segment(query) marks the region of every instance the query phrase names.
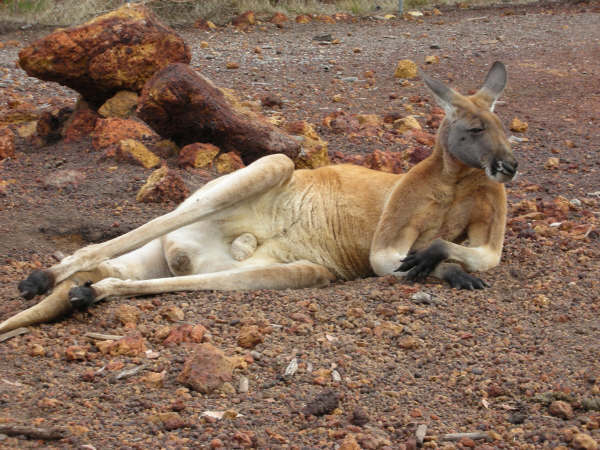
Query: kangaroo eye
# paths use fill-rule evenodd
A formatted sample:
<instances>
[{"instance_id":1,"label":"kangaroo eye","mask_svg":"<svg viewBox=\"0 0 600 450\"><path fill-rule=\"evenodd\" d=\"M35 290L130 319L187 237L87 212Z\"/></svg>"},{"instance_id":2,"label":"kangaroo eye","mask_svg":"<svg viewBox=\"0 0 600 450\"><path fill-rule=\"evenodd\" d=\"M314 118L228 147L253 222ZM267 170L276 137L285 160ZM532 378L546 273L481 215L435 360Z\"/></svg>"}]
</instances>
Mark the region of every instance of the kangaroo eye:
<instances>
[{"instance_id":1,"label":"kangaroo eye","mask_svg":"<svg viewBox=\"0 0 600 450\"><path fill-rule=\"evenodd\" d=\"M467 130L469 133L474 134L480 134L484 129L480 127L474 127L476 128L471 128Z\"/></svg>"}]
</instances>

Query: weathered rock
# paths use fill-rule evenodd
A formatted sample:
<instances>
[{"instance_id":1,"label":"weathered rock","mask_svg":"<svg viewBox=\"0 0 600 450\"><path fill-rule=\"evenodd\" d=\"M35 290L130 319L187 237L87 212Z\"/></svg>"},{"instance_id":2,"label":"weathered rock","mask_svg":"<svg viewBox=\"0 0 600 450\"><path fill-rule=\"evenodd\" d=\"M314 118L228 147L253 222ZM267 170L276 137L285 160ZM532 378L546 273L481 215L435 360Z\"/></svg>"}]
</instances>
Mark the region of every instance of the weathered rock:
<instances>
[{"instance_id":1,"label":"weathered rock","mask_svg":"<svg viewBox=\"0 0 600 450\"><path fill-rule=\"evenodd\" d=\"M185 361L182 371L177 380L189 387L201 393L210 393L219 388L225 382L231 382L233 378L233 372L234 366L230 358L226 357L223 352L207 342L198 346L195 353Z\"/></svg>"},{"instance_id":2,"label":"weathered rock","mask_svg":"<svg viewBox=\"0 0 600 450\"><path fill-rule=\"evenodd\" d=\"M244 167L245 166L240 156L235 152L228 152L220 154L215 160L214 163L216 169L219 174L225 174L233 172Z\"/></svg>"},{"instance_id":3,"label":"weathered rock","mask_svg":"<svg viewBox=\"0 0 600 450\"><path fill-rule=\"evenodd\" d=\"M296 23L305 24L309 23L313 20L312 19L309 15L298 15L297 17L296 15L295 21Z\"/></svg>"},{"instance_id":4,"label":"weathered rock","mask_svg":"<svg viewBox=\"0 0 600 450\"><path fill-rule=\"evenodd\" d=\"M163 342L164 345L186 343L186 342L193 343L201 343L204 339L205 335L207 331L205 327L199 324L198 325L184 324L173 328Z\"/></svg>"},{"instance_id":5,"label":"weathered rock","mask_svg":"<svg viewBox=\"0 0 600 450\"><path fill-rule=\"evenodd\" d=\"M92 137L92 144L95 150L106 150L111 149L116 151L120 145L120 142L127 139L133 139L146 144L158 141L160 138L156 133L145 124L135 120L130 119L110 118L97 120Z\"/></svg>"},{"instance_id":6,"label":"weathered rock","mask_svg":"<svg viewBox=\"0 0 600 450\"><path fill-rule=\"evenodd\" d=\"M356 440L355 436L352 434L348 434L344 439L338 448L338 450L361 450L362 448L358 443Z\"/></svg>"},{"instance_id":7,"label":"weathered rock","mask_svg":"<svg viewBox=\"0 0 600 450\"><path fill-rule=\"evenodd\" d=\"M15 152L15 135L11 129L7 127L0 129L0 160L10 157L14 156Z\"/></svg>"},{"instance_id":8,"label":"weathered rock","mask_svg":"<svg viewBox=\"0 0 600 450\"><path fill-rule=\"evenodd\" d=\"M102 354L108 354L112 356L124 355L127 356L141 356L146 350L145 340L139 335L129 335L131 336L126 336L116 341L109 340L105 341L98 341L96 345Z\"/></svg>"},{"instance_id":9,"label":"weathered rock","mask_svg":"<svg viewBox=\"0 0 600 450\"><path fill-rule=\"evenodd\" d=\"M583 433L577 433L573 438L571 444L574 449L579 450L598 450L598 444L589 434Z\"/></svg>"},{"instance_id":10,"label":"weathered rock","mask_svg":"<svg viewBox=\"0 0 600 450\"><path fill-rule=\"evenodd\" d=\"M209 142L219 147L223 152L238 151L246 164L264 155L278 153L283 153L294 159L300 150L300 145L295 139L267 122L265 118L255 114L251 115L231 105L223 92L210 81L185 64L172 64L155 75L144 87L138 108L138 115L163 136L172 138L181 145L197 142Z\"/></svg>"},{"instance_id":11,"label":"weathered rock","mask_svg":"<svg viewBox=\"0 0 600 450\"><path fill-rule=\"evenodd\" d=\"M182 309L176 306L169 306L164 308L160 312L161 316L171 322L176 322L184 320L185 314Z\"/></svg>"},{"instance_id":12,"label":"weathered rock","mask_svg":"<svg viewBox=\"0 0 600 450\"><path fill-rule=\"evenodd\" d=\"M119 306L115 315L117 319L121 322L122 325L131 324L137 324L138 321L141 314L141 312L139 308L135 306L123 304Z\"/></svg>"},{"instance_id":13,"label":"weathered rock","mask_svg":"<svg viewBox=\"0 0 600 450\"><path fill-rule=\"evenodd\" d=\"M516 132L523 132L527 131L528 127L528 126L527 122L524 122L519 119L516 117L511 121L510 126L510 130Z\"/></svg>"},{"instance_id":14,"label":"weathered rock","mask_svg":"<svg viewBox=\"0 0 600 450\"><path fill-rule=\"evenodd\" d=\"M421 130L422 128L417 119L413 116L408 116L397 120L393 122L395 129L400 133L404 133L408 131L415 130Z\"/></svg>"},{"instance_id":15,"label":"weathered rock","mask_svg":"<svg viewBox=\"0 0 600 450\"><path fill-rule=\"evenodd\" d=\"M214 160L220 152L219 148L211 144L205 143L193 143L182 148L179 154L178 161L178 165L181 167L208 168L212 166Z\"/></svg>"},{"instance_id":16,"label":"weathered rock","mask_svg":"<svg viewBox=\"0 0 600 450\"><path fill-rule=\"evenodd\" d=\"M277 12L271 17L270 22L271 23L277 25L281 25L288 21L288 17L285 14Z\"/></svg>"},{"instance_id":17,"label":"weathered rock","mask_svg":"<svg viewBox=\"0 0 600 450\"><path fill-rule=\"evenodd\" d=\"M217 28L215 24L211 21L207 20L203 18L198 18L194 24L194 28L195 27L201 30L208 31L214 30Z\"/></svg>"},{"instance_id":18,"label":"weathered rock","mask_svg":"<svg viewBox=\"0 0 600 450\"><path fill-rule=\"evenodd\" d=\"M96 18L82 25L66 29L60 29L41 39L21 51L19 55L19 64L29 75L48 81L54 81L76 90L87 100L98 106L119 90L129 90L139 92L147 80L158 70L173 62L189 63L191 58L189 49L184 42L174 31L160 23L155 16L142 5L127 5L105 15Z\"/></svg>"},{"instance_id":19,"label":"weathered rock","mask_svg":"<svg viewBox=\"0 0 600 450\"><path fill-rule=\"evenodd\" d=\"M73 112L66 121L61 132L65 142L76 142L88 138L93 132L96 126L97 120L101 117L88 104L87 102L80 97Z\"/></svg>"},{"instance_id":20,"label":"weathered rock","mask_svg":"<svg viewBox=\"0 0 600 450\"><path fill-rule=\"evenodd\" d=\"M17 134L22 138L26 138L24 139L30 138L35 135L37 128L37 122L35 121L29 121L31 122L26 122L16 127Z\"/></svg>"},{"instance_id":21,"label":"weathered rock","mask_svg":"<svg viewBox=\"0 0 600 450\"><path fill-rule=\"evenodd\" d=\"M571 406L568 402L558 400L551 403L548 409L549 413L554 416L559 417L566 420L573 418L574 414Z\"/></svg>"},{"instance_id":22,"label":"weathered rock","mask_svg":"<svg viewBox=\"0 0 600 450\"><path fill-rule=\"evenodd\" d=\"M41 114L37 122L36 132L42 144L50 144L61 139L63 131L63 127L67 122L73 112L72 107L64 107L51 111L46 111Z\"/></svg>"},{"instance_id":23,"label":"weathered rock","mask_svg":"<svg viewBox=\"0 0 600 450\"><path fill-rule=\"evenodd\" d=\"M149 177L147 181L138 192L136 199L139 202L164 202L173 201L177 203L181 202L190 194L182 179L176 172L166 166L162 167L154 171Z\"/></svg>"},{"instance_id":24,"label":"weathered rock","mask_svg":"<svg viewBox=\"0 0 600 450\"><path fill-rule=\"evenodd\" d=\"M144 376L142 377L141 381L148 387L159 388L163 386L165 377L167 372L162 372L149 372Z\"/></svg>"},{"instance_id":25,"label":"weathered rock","mask_svg":"<svg viewBox=\"0 0 600 450\"><path fill-rule=\"evenodd\" d=\"M112 97L105 102L98 110L99 114L104 117L115 117L124 119L130 117L135 111L139 97L136 92L128 91L119 91Z\"/></svg>"},{"instance_id":26,"label":"weathered rock","mask_svg":"<svg viewBox=\"0 0 600 450\"><path fill-rule=\"evenodd\" d=\"M247 11L239 15L232 19L232 25L239 29L244 30L248 29L248 28L256 23L255 13L252 11Z\"/></svg>"},{"instance_id":27,"label":"weathered rock","mask_svg":"<svg viewBox=\"0 0 600 450\"><path fill-rule=\"evenodd\" d=\"M254 325L244 325L240 330L238 337L238 346L245 348L253 348L258 344L263 342L263 334L260 330L258 326Z\"/></svg>"},{"instance_id":28,"label":"weathered rock","mask_svg":"<svg viewBox=\"0 0 600 450\"><path fill-rule=\"evenodd\" d=\"M402 172L404 167L403 162L402 154L395 152L389 152L378 150L374 150L371 154L366 157L364 161L364 166L372 169L390 173L398 173Z\"/></svg>"},{"instance_id":29,"label":"weathered rock","mask_svg":"<svg viewBox=\"0 0 600 450\"><path fill-rule=\"evenodd\" d=\"M294 160L296 168L301 169L313 169L325 166L330 164L328 152L328 143L322 139L315 130L313 125L305 121L288 122L284 128L288 133L302 137L301 145L302 143L301 151Z\"/></svg>"},{"instance_id":30,"label":"weathered rock","mask_svg":"<svg viewBox=\"0 0 600 450\"><path fill-rule=\"evenodd\" d=\"M397 65L394 75L395 78L411 79L417 77L418 71L417 65L413 61L409 60L400 60Z\"/></svg>"},{"instance_id":31,"label":"weathered rock","mask_svg":"<svg viewBox=\"0 0 600 450\"><path fill-rule=\"evenodd\" d=\"M315 21L316 20L323 23L331 24L335 24L337 22L336 21L333 17L326 15L318 15L315 17Z\"/></svg>"},{"instance_id":32,"label":"weathered rock","mask_svg":"<svg viewBox=\"0 0 600 450\"><path fill-rule=\"evenodd\" d=\"M331 391L326 391L318 395L308 403L302 411L303 415L308 415L321 416L333 412L338 406L339 402L339 398L338 394L330 390Z\"/></svg>"},{"instance_id":33,"label":"weathered rock","mask_svg":"<svg viewBox=\"0 0 600 450\"><path fill-rule=\"evenodd\" d=\"M436 64L440 62L439 56L435 55L430 55L425 58L425 63L428 64Z\"/></svg>"},{"instance_id":34,"label":"weathered rock","mask_svg":"<svg viewBox=\"0 0 600 450\"><path fill-rule=\"evenodd\" d=\"M114 150L114 156L117 161L126 161L143 166L145 168L150 168L157 167L161 162L160 158L149 150L145 145L138 141L133 139L123 139L119 144L116 150ZM112 156L112 150L106 156Z\"/></svg>"},{"instance_id":35,"label":"weathered rock","mask_svg":"<svg viewBox=\"0 0 600 450\"><path fill-rule=\"evenodd\" d=\"M164 429L168 431L177 429L185 427L189 425L177 412L169 411L171 412L164 412L153 415L148 417L147 420L152 423L157 425L161 425Z\"/></svg>"},{"instance_id":36,"label":"weathered rock","mask_svg":"<svg viewBox=\"0 0 600 450\"><path fill-rule=\"evenodd\" d=\"M65 357L67 361L78 361L85 360L87 356L88 347L84 346L74 345L68 347L65 351Z\"/></svg>"}]
</instances>

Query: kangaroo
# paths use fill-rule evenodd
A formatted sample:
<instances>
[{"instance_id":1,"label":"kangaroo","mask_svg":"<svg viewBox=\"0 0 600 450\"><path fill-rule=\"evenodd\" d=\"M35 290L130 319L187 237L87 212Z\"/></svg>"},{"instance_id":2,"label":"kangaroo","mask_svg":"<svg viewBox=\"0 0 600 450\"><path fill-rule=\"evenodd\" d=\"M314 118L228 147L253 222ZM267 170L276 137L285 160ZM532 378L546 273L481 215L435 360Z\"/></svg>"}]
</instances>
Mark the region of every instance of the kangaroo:
<instances>
[{"instance_id":1,"label":"kangaroo","mask_svg":"<svg viewBox=\"0 0 600 450\"><path fill-rule=\"evenodd\" d=\"M266 156L239 170L207 183L172 211L112 240L82 248L48 269L33 271L18 287L23 297L29 299L53 289L44 300L0 324L0 332L54 319L76 308L84 308L107 297L140 295L179 291L208 290L292 289L323 286L336 279L348 280L367 276L393 274L422 282L429 274L446 281L453 288L482 289L488 284L467 272L487 270L499 264L503 245L507 208L504 184L516 175L517 165L499 118L493 113L495 102L505 87L507 78L504 64L495 62L487 75L482 88L475 95L465 96L424 74L420 75L446 113L440 126L432 154L403 175L389 174L351 165L328 166L314 170L294 170L293 161L281 154Z\"/></svg>"}]
</instances>

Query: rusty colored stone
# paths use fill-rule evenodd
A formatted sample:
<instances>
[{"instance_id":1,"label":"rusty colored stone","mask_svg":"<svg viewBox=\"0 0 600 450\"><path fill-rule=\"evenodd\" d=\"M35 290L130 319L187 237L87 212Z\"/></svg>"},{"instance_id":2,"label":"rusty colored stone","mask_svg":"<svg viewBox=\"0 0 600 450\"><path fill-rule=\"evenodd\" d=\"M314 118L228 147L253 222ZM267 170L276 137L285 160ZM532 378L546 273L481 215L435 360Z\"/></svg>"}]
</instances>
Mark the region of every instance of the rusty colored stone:
<instances>
[{"instance_id":1,"label":"rusty colored stone","mask_svg":"<svg viewBox=\"0 0 600 450\"><path fill-rule=\"evenodd\" d=\"M126 336L116 341L100 341L96 343L96 345L102 354L107 354L113 356L123 355L128 356L141 356L146 350L145 340L139 335L129 335L131 336Z\"/></svg>"},{"instance_id":2,"label":"rusty colored stone","mask_svg":"<svg viewBox=\"0 0 600 450\"><path fill-rule=\"evenodd\" d=\"M127 118L132 115L135 111L139 97L137 93L130 91L119 91L114 96L109 99L98 109L98 113L104 117L110 117Z\"/></svg>"},{"instance_id":3,"label":"rusty colored stone","mask_svg":"<svg viewBox=\"0 0 600 450\"><path fill-rule=\"evenodd\" d=\"M121 141L128 139L135 139L145 144L160 140L160 138L154 131L144 124L138 121L130 119L109 118L107 119L101 119L97 120L92 137L92 144L95 150L106 150L111 149L116 150L119 146Z\"/></svg>"},{"instance_id":4,"label":"rusty colored stone","mask_svg":"<svg viewBox=\"0 0 600 450\"><path fill-rule=\"evenodd\" d=\"M10 157L14 156L15 150L15 135L11 129L7 127L0 129L0 160Z\"/></svg>"},{"instance_id":5,"label":"rusty colored stone","mask_svg":"<svg viewBox=\"0 0 600 450\"><path fill-rule=\"evenodd\" d=\"M171 29L160 23L154 14L141 5L125 6L96 18L84 24L66 29L59 29L19 52L19 65L30 75L46 81L54 81L78 91L84 98L97 106L121 90L129 90L139 92L147 80L158 70L173 62L189 63L191 58L189 49L182 39Z\"/></svg>"},{"instance_id":6,"label":"rusty colored stone","mask_svg":"<svg viewBox=\"0 0 600 450\"><path fill-rule=\"evenodd\" d=\"M155 75L144 87L138 108L138 116L165 137L170 137L182 145L197 142L209 142L219 147L224 152L239 151L245 164L267 154L283 153L293 159L298 155L300 145L294 138L267 122L265 118L257 114L249 114L237 110L228 102L223 92L209 80L186 64L172 64Z\"/></svg>"},{"instance_id":7,"label":"rusty colored stone","mask_svg":"<svg viewBox=\"0 0 600 450\"><path fill-rule=\"evenodd\" d=\"M179 154L178 163L180 167L207 168L212 166L214 160L221 150L212 144L204 143L193 143L182 148Z\"/></svg>"},{"instance_id":8,"label":"rusty colored stone","mask_svg":"<svg viewBox=\"0 0 600 450\"><path fill-rule=\"evenodd\" d=\"M215 168L219 174L225 174L233 172L244 167L245 166L242 160L239 155L235 152L227 152L219 155L215 160Z\"/></svg>"},{"instance_id":9,"label":"rusty colored stone","mask_svg":"<svg viewBox=\"0 0 600 450\"><path fill-rule=\"evenodd\" d=\"M170 169L166 166L162 166L151 174L144 186L142 186L135 199L139 202L167 202L172 201L178 203L182 201L190 194L182 179L175 171Z\"/></svg>"},{"instance_id":10,"label":"rusty colored stone","mask_svg":"<svg viewBox=\"0 0 600 450\"><path fill-rule=\"evenodd\" d=\"M74 111L67 120L64 125L61 133L65 142L77 142L89 137L94 131L99 116L81 97L77 103Z\"/></svg>"},{"instance_id":11,"label":"rusty colored stone","mask_svg":"<svg viewBox=\"0 0 600 450\"><path fill-rule=\"evenodd\" d=\"M164 345L186 343L200 343L202 342L207 331L205 327L199 324L198 325L184 324L172 329L169 334L163 342Z\"/></svg>"},{"instance_id":12,"label":"rusty colored stone","mask_svg":"<svg viewBox=\"0 0 600 450\"><path fill-rule=\"evenodd\" d=\"M198 346L196 352L186 360L182 371L177 379L177 381L201 393L210 393L219 388L223 383L232 381L234 365L230 359L220 350L208 343L203 343Z\"/></svg>"}]
</instances>

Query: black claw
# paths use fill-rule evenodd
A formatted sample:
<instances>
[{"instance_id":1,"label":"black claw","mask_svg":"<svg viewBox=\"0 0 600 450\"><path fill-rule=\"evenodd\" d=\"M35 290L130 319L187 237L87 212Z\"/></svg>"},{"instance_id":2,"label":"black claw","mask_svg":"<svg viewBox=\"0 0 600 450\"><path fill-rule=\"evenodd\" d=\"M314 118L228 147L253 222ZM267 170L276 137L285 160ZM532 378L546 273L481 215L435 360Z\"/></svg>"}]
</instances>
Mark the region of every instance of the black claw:
<instances>
[{"instance_id":1,"label":"black claw","mask_svg":"<svg viewBox=\"0 0 600 450\"><path fill-rule=\"evenodd\" d=\"M77 286L72 288L69 292L69 300L74 308L81 310L83 310L87 308L95 302L96 294L94 290L91 286L93 282L89 281L82 286Z\"/></svg>"},{"instance_id":2,"label":"black claw","mask_svg":"<svg viewBox=\"0 0 600 450\"><path fill-rule=\"evenodd\" d=\"M472 290L477 289L482 289L489 286L486 282L465 272L465 271L457 267L455 267L448 270L444 276L444 279L449 283L452 288Z\"/></svg>"},{"instance_id":3,"label":"black claw","mask_svg":"<svg viewBox=\"0 0 600 450\"><path fill-rule=\"evenodd\" d=\"M447 258L447 253L444 245L440 242L434 242L429 247L424 250L410 252L402 261L402 263L396 271L407 272L406 276L407 280L423 282L437 266L441 262Z\"/></svg>"},{"instance_id":4,"label":"black claw","mask_svg":"<svg viewBox=\"0 0 600 450\"><path fill-rule=\"evenodd\" d=\"M54 283L54 278L50 273L40 270L33 270L27 278L19 283L18 288L22 297L28 300L31 299L37 295L43 294L53 287Z\"/></svg>"}]
</instances>

